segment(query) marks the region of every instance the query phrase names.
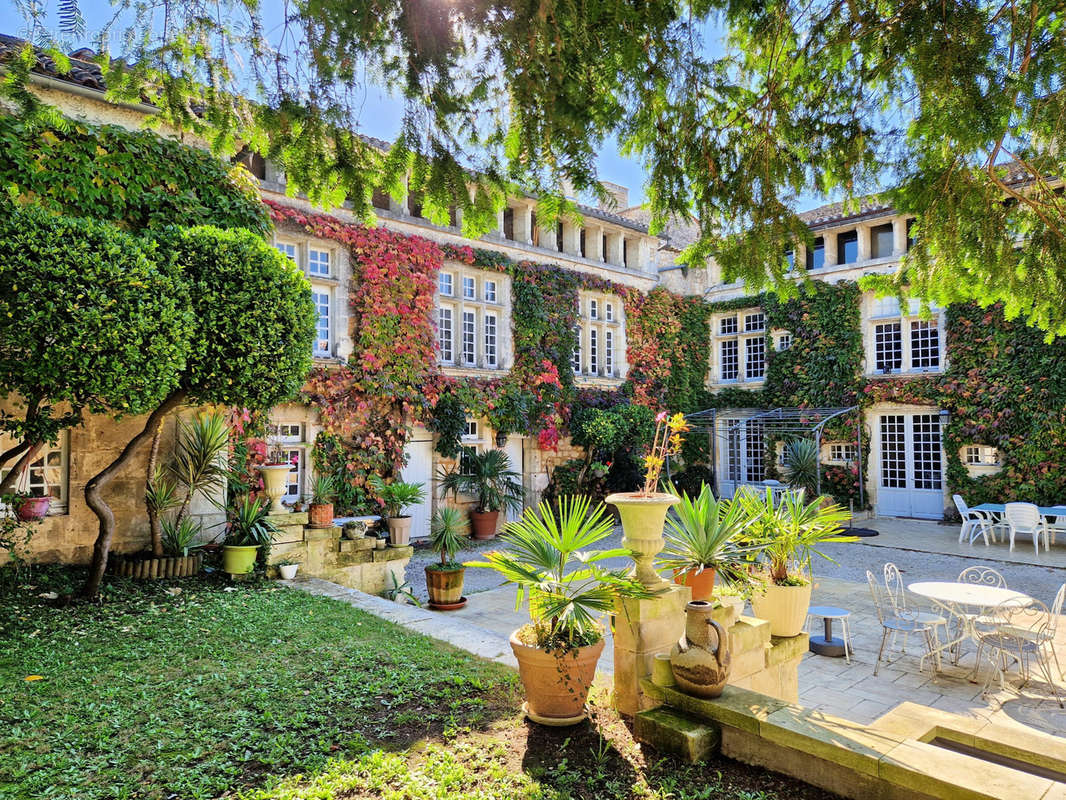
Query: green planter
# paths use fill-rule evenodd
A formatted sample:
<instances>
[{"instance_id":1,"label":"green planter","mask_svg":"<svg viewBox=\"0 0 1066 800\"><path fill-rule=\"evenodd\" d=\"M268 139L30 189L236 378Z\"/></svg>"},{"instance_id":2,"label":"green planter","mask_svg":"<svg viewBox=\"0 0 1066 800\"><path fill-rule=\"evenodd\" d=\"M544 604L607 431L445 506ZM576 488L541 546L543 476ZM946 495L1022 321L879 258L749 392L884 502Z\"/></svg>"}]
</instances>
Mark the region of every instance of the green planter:
<instances>
[{"instance_id":1,"label":"green planter","mask_svg":"<svg viewBox=\"0 0 1066 800\"><path fill-rule=\"evenodd\" d=\"M232 575L251 573L253 571L259 547L254 545L250 546L235 546L227 545L223 548L223 570Z\"/></svg>"}]
</instances>

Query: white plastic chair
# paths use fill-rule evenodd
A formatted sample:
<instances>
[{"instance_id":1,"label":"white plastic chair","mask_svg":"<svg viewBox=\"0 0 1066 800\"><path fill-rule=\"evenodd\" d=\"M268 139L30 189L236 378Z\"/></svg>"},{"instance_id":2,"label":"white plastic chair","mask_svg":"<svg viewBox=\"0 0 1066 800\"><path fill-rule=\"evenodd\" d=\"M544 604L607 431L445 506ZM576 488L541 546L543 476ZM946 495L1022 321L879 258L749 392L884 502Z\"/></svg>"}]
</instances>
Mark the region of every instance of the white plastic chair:
<instances>
[{"instance_id":1,"label":"white plastic chair","mask_svg":"<svg viewBox=\"0 0 1066 800\"><path fill-rule=\"evenodd\" d=\"M972 545L978 535L983 536L985 545L989 546L989 537L995 542L995 521L981 512L970 509L959 493L952 496L955 505L962 518L959 540L960 544L969 537L968 543Z\"/></svg>"},{"instance_id":2,"label":"white plastic chair","mask_svg":"<svg viewBox=\"0 0 1066 800\"><path fill-rule=\"evenodd\" d=\"M1005 504L1004 518L1009 532L1009 550L1013 552L1015 545L1015 538L1017 534L1024 534L1032 536L1035 552L1039 554L1041 537L1043 538L1045 550L1050 548L1049 535L1046 523L1035 504L1014 502Z\"/></svg>"}]
</instances>

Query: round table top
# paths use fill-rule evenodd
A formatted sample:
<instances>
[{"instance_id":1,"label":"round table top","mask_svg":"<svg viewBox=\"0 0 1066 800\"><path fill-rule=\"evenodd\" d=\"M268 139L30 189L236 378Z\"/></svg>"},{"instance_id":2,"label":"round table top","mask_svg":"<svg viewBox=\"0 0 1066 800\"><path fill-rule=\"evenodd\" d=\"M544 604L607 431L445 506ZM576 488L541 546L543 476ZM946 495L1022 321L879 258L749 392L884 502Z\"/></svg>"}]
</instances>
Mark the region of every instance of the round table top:
<instances>
[{"instance_id":1,"label":"round table top","mask_svg":"<svg viewBox=\"0 0 1066 800\"><path fill-rule=\"evenodd\" d=\"M1017 591L999 587L949 581L923 581L909 584L908 589L915 594L944 603L989 608L1004 605L1023 605L1033 600L1030 596Z\"/></svg>"},{"instance_id":2,"label":"round table top","mask_svg":"<svg viewBox=\"0 0 1066 800\"><path fill-rule=\"evenodd\" d=\"M851 612L843 608L827 606L810 606L808 612L811 615L826 618L843 618L849 616Z\"/></svg>"}]
</instances>

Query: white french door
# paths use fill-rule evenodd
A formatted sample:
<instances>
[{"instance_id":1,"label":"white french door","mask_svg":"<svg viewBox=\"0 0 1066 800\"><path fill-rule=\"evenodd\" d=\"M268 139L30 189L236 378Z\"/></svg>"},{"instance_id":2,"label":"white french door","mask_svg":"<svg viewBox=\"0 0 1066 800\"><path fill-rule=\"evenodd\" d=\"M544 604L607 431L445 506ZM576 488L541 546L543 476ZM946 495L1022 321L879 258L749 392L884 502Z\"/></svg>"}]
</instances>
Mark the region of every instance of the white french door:
<instances>
[{"instance_id":1,"label":"white french door","mask_svg":"<svg viewBox=\"0 0 1066 800\"><path fill-rule=\"evenodd\" d=\"M765 451L764 430L762 424L757 421L748 422L732 427L737 420L729 420L722 456L723 460L720 471L723 478L719 480L720 495L731 498L741 486L761 484L765 479Z\"/></svg>"},{"instance_id":2,"label":"white french door","mask_svg":"<svg viewBox=\"0 0 1066 800\"><path fill-rule=\"evenodd\" d=\"M409 507L406 511L412 518L411 539L421 539L429 536L432 510L432 499L434 490L432 465L433 459L432 439L418 439L413 436L404 447L408 462L402 473L404 481L411 483L420 483L424 485L426 499L420 505ZM415 435L426 436L425 430L418 425L415 429Z\"/></svg>"},{"instance_id":3,"label":"white french door","mask_svg":"<svg viewBox=\"0 0 1066 800\"><path fill-rule=\"evenodd\" d=\"M901 412L880 415L878 427L879 452L877 510L878 515L939 519L943 517L944 506L942 433L940 416L936 413Z\"/></svg>"}]
</instances>

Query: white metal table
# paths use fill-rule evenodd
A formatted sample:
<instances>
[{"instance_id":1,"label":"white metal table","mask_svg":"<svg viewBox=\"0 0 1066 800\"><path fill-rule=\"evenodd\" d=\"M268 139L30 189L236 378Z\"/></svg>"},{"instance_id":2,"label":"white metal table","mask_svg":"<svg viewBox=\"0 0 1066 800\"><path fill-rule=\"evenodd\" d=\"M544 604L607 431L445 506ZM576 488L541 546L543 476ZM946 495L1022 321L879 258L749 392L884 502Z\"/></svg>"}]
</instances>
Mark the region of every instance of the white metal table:
<instances>
[{"instance_id":1,"label":"white metal table","mask_svg":"<svg viewBox=\"0 0 1066 800\"><path fill-rule=\"evenodd\" d=\"M974 621L996 608L1024 606L1032 602L1032 598L1024 593L1001 587L951 581L920 581L908 585L908 590L931 601L959 620L959 636L937 647L934 652L941 653L957 646L967 639L976 640ZM979 665L975 664L975 675Z\"/></svg>"}]
</instances>

